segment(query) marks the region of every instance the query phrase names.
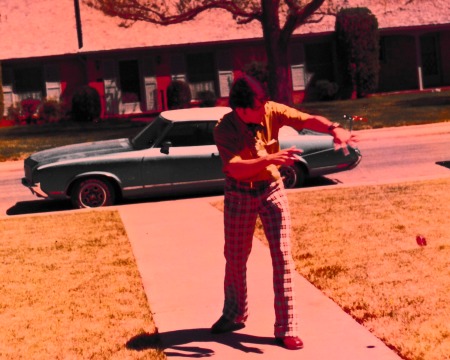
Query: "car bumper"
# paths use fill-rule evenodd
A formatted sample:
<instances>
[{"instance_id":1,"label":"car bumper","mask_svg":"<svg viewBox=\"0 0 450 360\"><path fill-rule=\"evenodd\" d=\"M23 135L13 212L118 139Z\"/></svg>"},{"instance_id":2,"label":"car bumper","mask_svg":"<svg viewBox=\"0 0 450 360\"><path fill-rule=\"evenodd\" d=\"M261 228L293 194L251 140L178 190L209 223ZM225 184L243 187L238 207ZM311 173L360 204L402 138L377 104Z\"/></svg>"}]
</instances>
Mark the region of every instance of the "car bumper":
<instances>
[{"instance_id":1,"label":"car bumper","mask_svg":"<svg viewBox=\"0 0 450 360\"><path fill-rule=\"evenodd\" d=\"M40 187L40 183L36 184L31 183L26 177L22 178L22 185L23 185L28 188L29 188L33 195L34 195L41 198L45 198L49 197L44 193Z\"/></svg>"},{"instance_id":2,"label":"car bumper","mask_svg":"<svg viewBox=\"0 0 450 360\"><path fill-rule=\"evenodd\" d=\"M356 156L357 156L357 160L352 164L348 167L348 171L349 170L353 169L358 166L362 159L362 156L360 150L358 148L354 148Z\"/></svg>"}]
</instances>

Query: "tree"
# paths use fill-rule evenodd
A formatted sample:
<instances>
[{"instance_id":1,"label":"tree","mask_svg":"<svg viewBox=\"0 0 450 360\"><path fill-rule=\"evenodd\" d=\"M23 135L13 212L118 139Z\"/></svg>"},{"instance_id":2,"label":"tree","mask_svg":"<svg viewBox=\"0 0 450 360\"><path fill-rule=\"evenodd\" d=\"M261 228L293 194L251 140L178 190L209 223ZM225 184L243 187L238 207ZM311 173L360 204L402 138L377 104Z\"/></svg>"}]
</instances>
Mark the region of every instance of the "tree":
<instances>
[{"instance_id":1,"label":"tree","mask_svg":"<svg viewBox=\"0 0 450 360\"><path fill-rule=\"evenodd\" d=\"M236 22L240 24L247 24L253 21L259 21L262 27L268 65L269 76L268 83L269 93L272 99L285 103L292 103L292 90L290 86L286 86L290 79L288 45L294 31L301 26L307 23L318 22L326 15L335 15L340 7L349 6L349 0L198 0L168 0L164 1L146 0L83 0L87 5L102 11L108 15L123 18L122 26L130 26L137 21L144 21L161 25L169 25L191 20L204 11L212 9L223 9L232 14ZM397 8L408 4L415 0L402 0L392 5L386 0L367 0L369 4L381 3L387 11L393 11L387 7Z\"/></svg>"},{"instance_id":2,"label":"tree","mask_svg":"<svg viewBox=\"0 0 450 360\"><path fill-rule=\"evenodd\" d=\"M223 9L231 13L238 24L246 24L252 21L259 21L262 25L267 57L269 74L268 85L270 95L272 99L285 103L290 103L292 98L291 87L286 85L290 80L288 49L289 41L295 29L308 22L321 20L315 13L326 0L189 0L157 1L135 0L83 0L89 5L111 16L117 16L124 19L122 26L131 26L134 21L144 21L161 25L169 25L194 19L200 13L210 9Z\"/></svg>"},{"instance_id":3,"label":"tree","mask_svg":"<svg viewBox=\"0 0 450 360\"><path fill-rule=\"evenodd\" d=\"M336 22L336 34L341 63L343 69L344 79L344 88L348 88L350 92L356 91L358 98L363 97L368 94L373 92L378 88L379 66L379 44L378 21L368 8L349 8L340 10L337 15Z\"/></svg>"}]
</instances>

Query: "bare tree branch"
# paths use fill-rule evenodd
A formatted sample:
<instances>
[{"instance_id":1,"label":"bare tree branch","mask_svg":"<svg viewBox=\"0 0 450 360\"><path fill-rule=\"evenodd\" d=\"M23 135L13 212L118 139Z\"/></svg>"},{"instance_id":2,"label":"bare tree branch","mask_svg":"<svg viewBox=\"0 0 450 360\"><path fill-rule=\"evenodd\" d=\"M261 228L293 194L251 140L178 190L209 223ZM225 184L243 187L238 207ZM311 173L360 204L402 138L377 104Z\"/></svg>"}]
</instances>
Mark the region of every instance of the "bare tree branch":
<instances>
[{"instance_id":1,"label":"bare tree branch","mask_svg":"<svg viewBox=\"0 0 450 360\"><path fill-rule=\"evenodd\" d=\"M108 15L123 19L121 26L130 27L135 21L142 21L162 25L169 25L192 20L201 13L213 9L221 9L230 13L237 24L246 24L256 20L261 22L269 67L271 71L269 75L269 89L273 99L287 103L291 100L292 90L285 85L289 80L288 51L288 43L295 30L304 24L319 22L326 16L335 16L341 8L352 6L352 1L348 0L82 0L89 6L99 10ZM387 0L367 0L367 7L377 4L384 6L385 12L407 6L416 0L399 0L395 2Z\"/></svg>"},{"instance_id":2,"label":"bare tree branch","mask_svg":"<svg viewBox=\"0 0 450 360\"><path fill-rule=\"evenodd\" d=\"M177 2L171 6L166 2L130 0L82 0L89 6L99 10L110 16L115 16L124 19L123 26L130 26L137 21L143 21L161 25L169 25L192 20L198 15L206 10L215 9L222 9L230 12L237 23L241 24L245 24L255 20L261 21L261 10L253 2L253 6L242 6L242 4L249 5L249 1L217 0L197 0L190 1L182 0Z\"/></svg>"},{"instance_id":3,"label":"bare tree branch","mask_svg":"<svg viewBox=\"0 0 450 360\"><path fill-rule=\"evenodd\" d=\"M299 2L294 0L284 0L289 9L286 20L280 35L283 42L288 40L296 28L303 24L321 7L325 0L313 0L305 5L301 6ZM318 19L319 22L322 18Z\"/></svg>"}]
</instances>

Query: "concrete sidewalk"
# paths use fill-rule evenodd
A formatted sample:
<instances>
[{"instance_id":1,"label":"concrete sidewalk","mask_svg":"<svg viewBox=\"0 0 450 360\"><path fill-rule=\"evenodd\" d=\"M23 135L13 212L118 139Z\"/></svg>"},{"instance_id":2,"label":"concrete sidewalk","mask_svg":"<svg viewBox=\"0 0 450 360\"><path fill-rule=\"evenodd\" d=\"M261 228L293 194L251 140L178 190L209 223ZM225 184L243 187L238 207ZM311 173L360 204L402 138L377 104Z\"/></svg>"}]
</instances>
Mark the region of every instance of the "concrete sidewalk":
<instances>
[{"instance_id":1,"label":"concrete sidewalk","mask_svg":"<svg viewBox=\"0 0 450 360\"><path fill-rule=\"evenodd\" d=\"M209 204L213 198L192 199L128 205L118 208L132 245L147 296L168 357L212 357L218 360L265 358L285 360L292 359L315 360L401 360L398 356L367 330L356 322L333 302L298 274L295 278L296 291L298 295L301 330L300 336L305 344L304 350L290 351L275 345L273 335L274 312L273 307L272 270L269 251L261 242L255 239L248 265L248 281L250 314L246 328L234 333L222 335L210 335L209 328L221 315L223 300L223 279L224 273L222 213Z\"/></svg>"}]
</instances>

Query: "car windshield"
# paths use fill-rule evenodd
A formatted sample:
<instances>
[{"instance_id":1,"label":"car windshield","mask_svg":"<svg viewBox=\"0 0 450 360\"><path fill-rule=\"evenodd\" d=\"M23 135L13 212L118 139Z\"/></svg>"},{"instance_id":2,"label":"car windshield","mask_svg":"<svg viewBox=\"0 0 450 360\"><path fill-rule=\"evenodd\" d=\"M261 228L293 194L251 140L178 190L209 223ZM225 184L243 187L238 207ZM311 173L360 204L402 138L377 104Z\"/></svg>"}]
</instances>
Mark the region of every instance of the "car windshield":
<instances>
[{"instance_id":1,"label":"car windshield","mask_svg":"<svg viewBox=\"0 0 450 360\"><path fill-rule=\"evenodd\" d=\"M131 139L131 143L134 149L138 150L152 147L157 141L165 132L172 123L161 117L158 117L133 138Z\"/></svg>"}]
</instances>

